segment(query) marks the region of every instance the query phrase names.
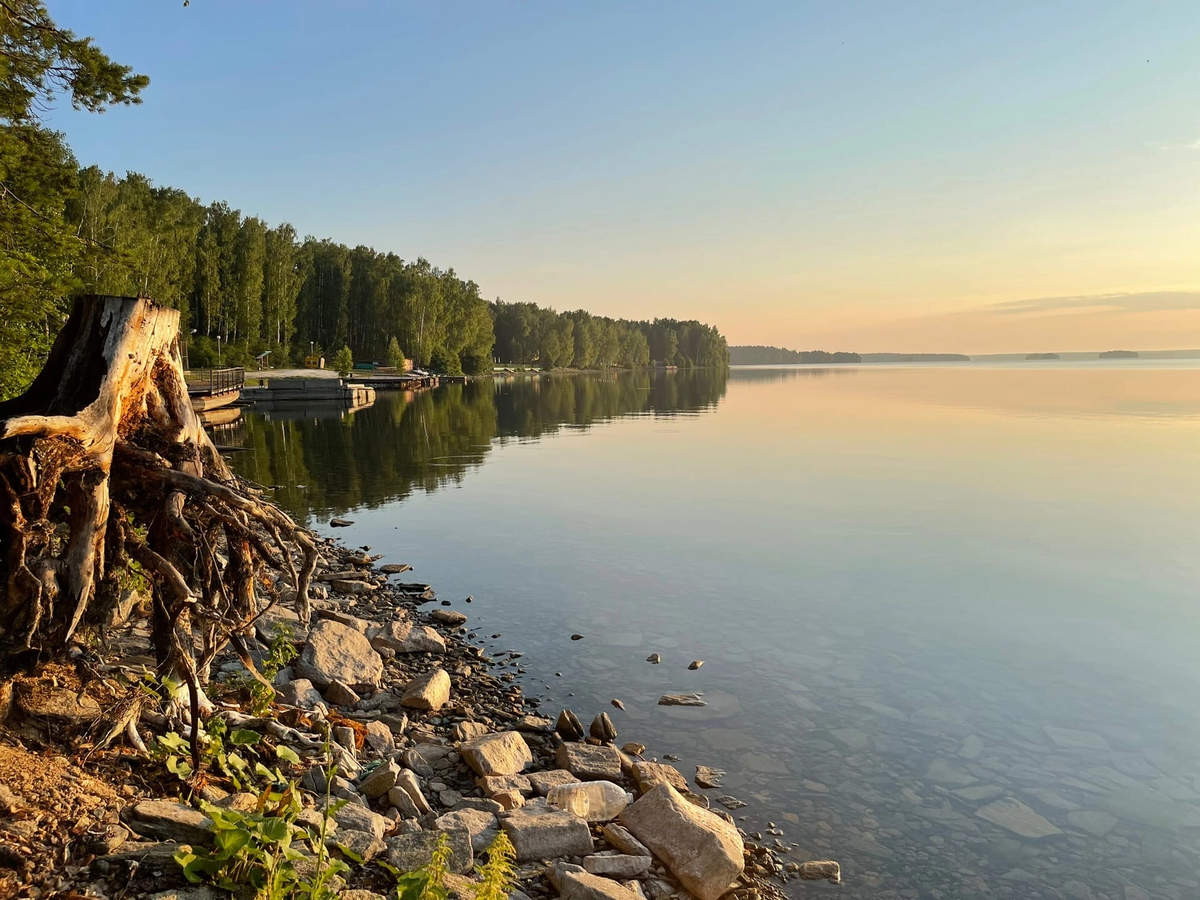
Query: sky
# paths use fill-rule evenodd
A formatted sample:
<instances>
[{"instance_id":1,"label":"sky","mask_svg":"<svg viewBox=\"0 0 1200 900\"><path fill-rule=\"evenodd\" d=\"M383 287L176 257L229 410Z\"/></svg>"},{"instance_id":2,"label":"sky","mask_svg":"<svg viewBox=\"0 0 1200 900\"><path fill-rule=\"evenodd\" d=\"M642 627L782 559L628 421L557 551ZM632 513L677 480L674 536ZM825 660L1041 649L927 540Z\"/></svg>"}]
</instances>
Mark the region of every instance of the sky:
<instances>
[{"instance_id":1,"label":"sky","mask_svg":"<svg viewBox=\"0 0 1200 900\"><path fill-rule=\"evenodd\" d=\"M84 164L141 174L309 234L428 260L479 283L484 296L614 316L695 318L717 325L730 341L825 350L973 353L1200 348L1200 3L1180 2L780 2L720 3L378 2L183 0L47 0L54 18L152 79L141 105L90 116L60 107L51 118Z\"/></svg>"}]
</instances>

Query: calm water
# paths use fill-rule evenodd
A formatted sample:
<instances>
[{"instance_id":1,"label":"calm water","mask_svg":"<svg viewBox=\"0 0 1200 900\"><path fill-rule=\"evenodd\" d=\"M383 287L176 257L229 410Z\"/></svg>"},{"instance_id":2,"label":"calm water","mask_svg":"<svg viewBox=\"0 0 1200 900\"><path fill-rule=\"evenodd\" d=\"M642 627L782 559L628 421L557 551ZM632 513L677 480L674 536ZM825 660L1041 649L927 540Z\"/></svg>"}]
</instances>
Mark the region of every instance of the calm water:
<instances>
[{"instance_id":1,"label":"calm water","mask_svg":"<svg viewBox=\"0 0 1200 900\"><path fill-rule=\"evenodd\" d=\"M1189 363L765 369L575 377L449 387L407 400L394 394L351 416L286 421L249 416L239 436L254 451L235 456L242 473L278 489L279 500L316 524L345 513L357 523L338 535L415 567L446 599L476 598L465 610L495 650L522 650L526 689L585 718L606 709L624 738L641 740L691 775L697 762L729 770L720 794L744 800L747 831L777 823L798 859L831 856L843 864L842 896L858 898L1200 898L1200 604L1200 369ZM658 707L660 693L699 690L710 703L703 710ZM823 891L793 884L796 897Z\"/></svg>"}]
</instances>

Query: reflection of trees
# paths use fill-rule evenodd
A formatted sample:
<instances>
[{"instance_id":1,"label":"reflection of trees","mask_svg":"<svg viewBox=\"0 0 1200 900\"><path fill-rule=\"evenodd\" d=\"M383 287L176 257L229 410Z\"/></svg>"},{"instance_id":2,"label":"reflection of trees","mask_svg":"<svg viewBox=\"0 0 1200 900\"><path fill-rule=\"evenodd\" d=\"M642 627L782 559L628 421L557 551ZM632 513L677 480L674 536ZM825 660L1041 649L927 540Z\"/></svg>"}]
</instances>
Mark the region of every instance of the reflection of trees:
<instances>
[{"instance_id":1,"label":"reflection of trees","mask_svg":"<svg viewBox=\"0 0 1200 900\"><path fill-rule=\"evenodd\" d=\"M375 405L342 418L280 420L251 415L246 418L244 445L248 451L234 454L234 467L244 476L264 485L278 485L274 498L299 517L373 506L409 496L414 490L432 491L444 485L461 483L468 469L483 462L494 439L533 438L565 428L582 428L614 418L633 415L670 416L713 408L725 393L728 371L716 369L672 372L644 370L623 373L555 375L499 382L482 381L448 386L416 395L380 393Z\"/></svg>"},{"instance_id":2,"label":"reflection of trees","mask_svg":"<svg viewBox=\"0 0 1200 900\"><path fill-rule=\"evenodd\" d=\"M769 382L791 380L850 376L859 374L856 367L833 367L829 368L788 366L787 367L737 368L731 370L730 377L732 381Z\"/></svg>"}]
</instances>

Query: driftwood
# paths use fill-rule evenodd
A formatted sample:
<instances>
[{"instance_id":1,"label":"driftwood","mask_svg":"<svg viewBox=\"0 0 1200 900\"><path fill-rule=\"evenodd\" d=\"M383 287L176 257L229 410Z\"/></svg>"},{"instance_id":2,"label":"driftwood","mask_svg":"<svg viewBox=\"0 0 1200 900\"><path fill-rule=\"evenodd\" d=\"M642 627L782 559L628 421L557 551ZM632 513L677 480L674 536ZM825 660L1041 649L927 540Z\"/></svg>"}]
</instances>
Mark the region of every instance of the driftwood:
<instances>
[{"instance_id":1,"label":"driftwood","mask_svg":"<svg viewBox=\"0 0 1200 900\"><path fill-rule=\"evenodd\" d=\"M309 616L308 590L318 555L313 541L285 513L256 496L234 477L203 430L191 406L181 364L178 341L179 313L144 299L90 296L78 299L41 373L26 393L0 406L0 663L25 666L66 653L82 629L116 599L122 584L137 567L149 583L153 602L153 639L159 674L187 686L194 730L205 701L203 688L211 661L229 642L254 672L243 637L260 614L277 600L274 575L281 574L305 623Z\"/></svg>"}]
</instances>

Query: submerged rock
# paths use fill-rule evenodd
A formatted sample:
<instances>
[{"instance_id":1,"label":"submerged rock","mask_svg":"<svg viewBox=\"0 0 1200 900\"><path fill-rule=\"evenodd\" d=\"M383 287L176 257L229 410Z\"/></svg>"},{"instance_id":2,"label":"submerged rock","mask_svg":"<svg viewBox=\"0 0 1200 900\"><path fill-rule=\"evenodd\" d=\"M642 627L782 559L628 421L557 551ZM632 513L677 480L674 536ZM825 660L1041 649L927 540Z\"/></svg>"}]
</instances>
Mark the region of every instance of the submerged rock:
<instances>
[{"instance_id":1,"label":"submerged rock","mask_svg":"<svg viewBox=\"0 0 1200 900\"><path fill-rule=\"evenodd\" d=\"M840 884L841 880L840 866L838 862L830 860L811 860L800 864L796 872L801 879L810 880L827 880L834 884Z\"/></svg>"},{"instance_id":2,"label":"submerged rock","mask_svg":"<svg viewBox=\"0 0 1200 900\"><path fill-rule=\"evenodd\" d=\"M698 692L684 694L672 694L662 695L658 701L658 705L665 706L683 706L702 707L708 705L702 698L702 693Z\"/></svg>"}]
</instances>

